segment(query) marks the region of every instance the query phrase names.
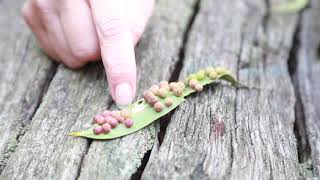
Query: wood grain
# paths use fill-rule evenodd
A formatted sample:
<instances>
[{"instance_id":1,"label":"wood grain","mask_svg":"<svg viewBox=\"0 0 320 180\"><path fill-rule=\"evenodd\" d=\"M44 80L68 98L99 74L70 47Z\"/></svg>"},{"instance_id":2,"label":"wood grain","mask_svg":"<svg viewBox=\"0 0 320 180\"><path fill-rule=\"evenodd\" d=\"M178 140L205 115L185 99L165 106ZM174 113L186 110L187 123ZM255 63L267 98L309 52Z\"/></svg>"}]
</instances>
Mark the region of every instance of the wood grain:
<instances>
[{"instance_id":1,"label":"wood grain","mask_svg":"<svg viewBox=\"0 0 320 180\"><path fill-rule=\"evenodd\" d=\"M318 0L313 0L304 11L286 14L276 13L269 11L270 7L290 0L201 0L198 10L198 0L175 1L165 0L158 0L154 14L136 50L136 56L138 68L138 97L147 88L163 79L173 79L180 74L181 79L190 73L210 65L228 67L242 83L255 88L249 89L235 88L226 83L216 83L205 88L204 92L191 96L170 116L145 128L138 132L122 138L108 141L94 141L66 136L70 132L87 128L93 115L107 108L115 109L112 99L107 93L108 88L102 63L92 63L80 70L71 70L62 65L56 66L39 50L34 39L20 17L20 7L23 0L0 0L0 67L0 90L0 179L139 179L142 172L142 179L305 179L311 177L315 179L320 175L320 110L319 62L320 23L318 19L320 12L320 4ZM294 123L300 117L305 124L311 149L312 166L311 175L305 172L307 169L299 159L298 145L294 133ZM301 103L303 116L297 117L296 103ZM293 63L295 71L289 73L288 64ZM166 128L165 119L170 122ZM164 139L158 137L164 134Z\"/></svg>"},{"instance_id":2,"label":"wood grain","mask_svg":"<svg viewBox=\"0 0 320 180\"><path fill-rule=\"evenodd\" d=\"M191 17L193 10L192 6L196 2L193 0L181 1L162 0L157 3L154 15L151 19L149 26L146 31L145 35L137 49L137 58L140 67L138 76L139 88L139 96L146 89L162 80L168 80L179 60L179 52L182 45L183 37L188 23L188 19ZM154 142L157 137L157 133L154 124L152 124L144 129L133 134L122 138L104 142L98 141L94 141L91 145L89 150L84 159L80 174L79 179L87 179L91 178L98 179L129 179L138 169L144 156L153 146Z\"/></svg>"},{"instance_id":3,"label":"wood grain","mask_svg":"<svg viewBox=\"0 0 320 180\"><path fill-rule=\"evenodd\" d=\"M320 72L320 22L318 19L320 15L320 2L316 0L310 1L310 6L303 12L301 21L300 32L298 37L299 41L297 56L297 70L295 74L298 86L297 89L301 98L301 99L306 126L309 141L311 149L311 153L313 164L313 168L315 175L320 176L320 104L319 106L320 98L320 82L319 78Z\"/></svg>"},{"instance_id":4,"label":"wood grain","mask_svg":"<svg viewBox=\"0 0 320 180\"><path fill-rule=\"evenodd\" d=\"M204 92L188 98L187 102L181 105L173 116L168 126L164 140L160 147L154 147L149 161L141 179L299 179L299 166L296 145L296 141L293 130L295 98L287 67L287 62L298 20L297 14L286 15L269 13L267 4L263 1L234 1L230 0L218 1L203 0L193 28L191 32L181 77L210 65L218 65L228 67L237 75L239 80L247 85L256 87L259 89L237 89L223 83L208 87Z\"/></svg>"},{"instance_id":5,"label":"wood grain","mask_svg":"<svg viewBox=\"0 0 320 180\"><path fill-rule=\"evenodd\" d=\"M23 1L19 0L4 0L0 2L0 86L0 169L0 174L7 160L15 150L15 149L24 133L46 90L46 86L50 83L50 80L55 70L55 66L41 53L34 40L34 39L24 23L20 15L20 7Z\"/></svg>"},{"instance_id":6,"label":"wood grain","mask_svg":"<svg viewBox=\"0 0 320 180\"><path fill-rule=\"evenodd\" d=\"M83 138L67 137L69 132L85 128L94 114L98 113L107 108L112 104L107 92L106 80L101 64L92 64L80 71L72 71L60 65L40 106L31 122L29 129L23 137L16 151L10 159L2 173L0 179L77 179L80 175L80 179L86 179L90 178L101 179L116 177L122 179L127 179L137 170L145 153L152 148L156 133L154 124L139 132L127 137L110 141L97 141L91 142ZM192 14L192 8L193 0L182 2L164 0L158 3L154 16L137 50L139 88L140 95L142 90L163 79L168 79L179 59L179 54L183 39L184 33L188 23L188 19Z\"/></svg>"}]
</instances>

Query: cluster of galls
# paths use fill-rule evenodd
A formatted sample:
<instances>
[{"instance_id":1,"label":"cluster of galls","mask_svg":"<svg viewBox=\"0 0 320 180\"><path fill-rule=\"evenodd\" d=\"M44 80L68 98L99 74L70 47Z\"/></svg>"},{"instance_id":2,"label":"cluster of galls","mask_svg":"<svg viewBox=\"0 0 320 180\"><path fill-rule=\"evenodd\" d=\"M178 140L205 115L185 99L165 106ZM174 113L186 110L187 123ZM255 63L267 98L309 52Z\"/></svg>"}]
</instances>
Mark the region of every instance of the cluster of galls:
<instances>
[{"instance_id":1,"label":"cluster of galls","mask_svg":"<svg viewBox=\"0 0 320 180\"><path fill-rule=\"evenodd\" d=\"M183 83L182 81L176 82L171 82L169 85L168 81L162 81L157 85L153 85L150 89L145 91L143 95L144 99L149 105L153 107L156 112L161 112L165 107L169 107L173 105L173 101L172 98L168 97L168 94L171 93L178 97L182 97L186 86L188 86L198 92L203 91L203 86L198 82L208 77L213 80L217 79L219 75L226 73L231 74L231 72L221 67L214 68L208 67L207 69L198 71L197 73L191 74L188 77ZM101 115L96 115L93 119L93 123L98 125L93 130L95 134L102 134L102 133L106 134L108 133L119 124L122 123L128 128L133 127L133 121L131 117L130 111L126 110L116 111L111 111L105 110ZM164 99L163 104L159 99Z\"/></svg>"},{"instance_id":2,"label":"cluster of galls","mask_svg":"<svg viewBox=\"0 0 320 180\"><path fill-rule=\"evenodd\" d=\"M170 83L169 85L168 81L162 81L157 85L153 85L150 89L145 91L143 95L144 99L150 106L154 107L154 108L156 112L160 112L164 109L165 105L166 107L170 107L173 103L173 101L168 95L170 91L177 96L181 96L183 95L183 91L185 87L184 83L182 82L174 83L176 84ZM161 101L160 103L160 98L163 99L164 99L164 105Z\"/></svg>"},{"instance_id":3,"label":"cluster of galls","mask_svg":"<svg viewBox=\"0 0 320 180\"><path fill-rule=\"evenodd\" d=\"M206 77L206 76L213 80L217 79L219 75L226 73L232 74L231 73L230 71L225 69L226 68L219 67L215 68L211 67L206 68L208 69L198 71L197 73L191 74L189 75L187 80L186 81L187 84L193 89L198 92L202 91L203 90L203 86L198 82L202 80Z\"/></svg>"},{"instance_id":4,"label":"cluster of galls","mask_svg":"<svg viewBox=\"0 0 320 180\"><path fill-rule=\"evenodd\" d=\"M226 74L224 73L228 74L232 74L231 71L228 70L222 67L212 68L214 67L208 67L205 71L206 74L209 78L213 80L217 78L219 76L217 75Z\"/></svg>"},{"instance_id":5,"label":"cluster of galls","mask_svg":"<svg viewBox=\"0 0 320 180\"><path fill-rule=\"evenodd\" d=\"M102 114L96 115L93 119L93 124L99 124L93 130L96 135L104 133L105 134L109 133L112 129L118 126L118 124L123 123L128 128L132 127L133 125L133 121L131 118L131 114L129 110L123 109L125 110L117 111L113 111L105 110Z\"/></svg>"},{"instance_id":6,"label":"cluster of galls","mask_svg":"<svg viewBox=\"0 0 320 180\"><path fill-rule=\"evenodd\" d=\"M191 74L188 77L184 82L181 81L168 83L168 81L162 81L158 84L157 85L153 85L150 89L146 90L143 95L144 99L148 104L154 108L156 112L160 112L166 107L164 106L169 107L173 104L173 100L169 97L167 97L170 92L179 97L183 96L183 93L186 87L187 86L188 86L198 92L200 92L204 89L202 84L198 82L202 80L207 77L206 76L213 80L218 78L219 75L226 73L232 73L224 68L220 67L215 68L209 67L207 69L198 71L197 73ZM160 100L160 99L164 99L164 105Z\"/></svg>"},{"instance_id":7,"label":"cluster of galls","mask_svg":"<svg viewBox=\"0 0 320 180\"><path fill-rule=\"evenodd\" d=\"M201 92L203 89L203 85L202 85L198 82L204 79L206 74L204 70L201 70L194 74L191 74L189 75L187 80L186 80L189 86L193 89L198 92Z\"/></svg>"}]
</instances>

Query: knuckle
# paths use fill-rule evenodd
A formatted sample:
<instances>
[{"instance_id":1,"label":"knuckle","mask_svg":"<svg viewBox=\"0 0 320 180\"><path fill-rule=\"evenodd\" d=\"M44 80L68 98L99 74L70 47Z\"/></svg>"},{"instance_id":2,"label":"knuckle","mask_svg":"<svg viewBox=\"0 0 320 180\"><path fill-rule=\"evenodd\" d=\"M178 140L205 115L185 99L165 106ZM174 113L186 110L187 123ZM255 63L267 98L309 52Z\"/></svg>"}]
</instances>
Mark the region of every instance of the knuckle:
<instances>
[{"instance_id":1,"label":"knuckle","mask_svg":"<svg viewBox=\"0 0 320 180\"><path fill-rule=\"evenodd\" d=\"M75 45L71 46L71 52L75 57L77 59L85 61L98 56L99 54L99 49L93 47L89 47L86 45L82 43L76 43Z\"/></svg>"},{"instance_id":2,"label":"knuckle","mask_svg":"<svg viewBox=\"0 0 320 180\"><path fill-rule=\"evenodd\" d=\"M38 9L42 9L47 8L47 6L45 2L46 1L40 0L33 0L32 3L33 3L33 7L37 8Z\"/></svg>"},{"instance_id":3,"label":"knuckle","mask_svg":"<svg viewBox=\"0 0 320 180\"><path fill-rule=\"evenodd\" d=\"M103 38L109 38L116 37L120 35L124 32L128 30L128 25L126 21L119 18L115 18L101 17L103 18L98 18L97 26L98 30Z\"/></svg>"},{"instance_id":4,"label":"knuckle","mask_svg":"<svg viewBox=\"0 0 320 180\"><path fill-rule=\"evenodd\" d=\"M109 65L107 66L111 68L108 68L108 75L109 75L111 79L119 79L124 77L129 76L135 72L135 67L134 67L128 63L120 60L121 61L117 61L111 65Z\"/></svg>"},{"instance_id":5,"label":"knuckle","mask_svg":"<svg viewBox=\"0 0 320 180\"><path fill-rule=\"evenodd\" d=\"M53 7L51 7L49 3L47 1L43 0L32 0L32 6L36 9L41 13L44 14L48 13L52 11Z\"/></svg>"}]
</instances>

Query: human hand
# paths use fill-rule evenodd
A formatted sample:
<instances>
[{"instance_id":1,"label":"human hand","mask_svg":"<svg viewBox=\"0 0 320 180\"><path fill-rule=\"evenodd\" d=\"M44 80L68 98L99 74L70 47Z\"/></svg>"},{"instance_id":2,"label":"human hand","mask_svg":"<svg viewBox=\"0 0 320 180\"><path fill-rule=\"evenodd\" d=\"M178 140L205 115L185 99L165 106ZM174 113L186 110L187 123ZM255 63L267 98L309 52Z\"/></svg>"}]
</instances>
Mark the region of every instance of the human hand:
<instances>
[{"instance_id":1,"label":"human hand","mask_svg":"<svg viewBox=\"0 0 320 180\"><path fill-rule=\"evenodd\" d=\"M134 51L134 46L138 41L142 34L146 23L153 9L154 0L27 0L24 5L22 11L25 20L35 35L42 49L51 57L57 61L65 64L71 68L79 68L91 61L95 61L102 58L108 80L110 92L118 107L123 107L131 103L135 95L136 89L136 67Z\"/></svg>"}]
</instances>

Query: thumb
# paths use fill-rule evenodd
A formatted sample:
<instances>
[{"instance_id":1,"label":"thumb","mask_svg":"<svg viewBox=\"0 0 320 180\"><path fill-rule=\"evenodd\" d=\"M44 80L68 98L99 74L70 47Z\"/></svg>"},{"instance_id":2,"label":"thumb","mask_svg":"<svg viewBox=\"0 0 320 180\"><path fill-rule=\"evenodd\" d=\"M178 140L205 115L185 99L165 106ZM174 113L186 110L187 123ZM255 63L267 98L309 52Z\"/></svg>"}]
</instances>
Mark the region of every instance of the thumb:
<instances>
[{"instance_id":1,"label":"thumb","mask_svg":"<svg viewBox=\"0 0 320 180\"><path fill-rule=\"evenodd\" d=\"M131 103L135 95L136 87L136 68L133 39L129 23L126 14L126 3L122 0L89 0L90 4L100 44L101 54L109 85L110 92L118 107L122 108Z\"/></svg>"}]
</instances>

